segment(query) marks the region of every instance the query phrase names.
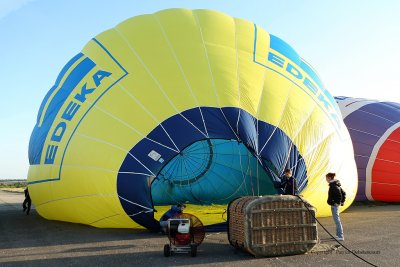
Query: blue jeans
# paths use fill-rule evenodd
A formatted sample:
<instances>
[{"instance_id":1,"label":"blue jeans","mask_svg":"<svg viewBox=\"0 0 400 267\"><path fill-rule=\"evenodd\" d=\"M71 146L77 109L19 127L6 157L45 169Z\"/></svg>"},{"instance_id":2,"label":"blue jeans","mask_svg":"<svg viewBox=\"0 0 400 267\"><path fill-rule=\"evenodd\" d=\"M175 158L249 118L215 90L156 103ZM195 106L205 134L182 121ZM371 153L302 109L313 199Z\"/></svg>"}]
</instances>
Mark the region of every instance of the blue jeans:
<instances>
[{"instance_id":1,"label":"blue jeans","mask_svg":"<svg viewBox=\"0 0 400 267\"><path fill-rule=\"evenodd\" d=\"M343 238L343 230L339 215L339 204L336 204L331 206L331 210L334 222L335 222L336 226L336 236L339 238Z\"/></svg>"}]
</instances>

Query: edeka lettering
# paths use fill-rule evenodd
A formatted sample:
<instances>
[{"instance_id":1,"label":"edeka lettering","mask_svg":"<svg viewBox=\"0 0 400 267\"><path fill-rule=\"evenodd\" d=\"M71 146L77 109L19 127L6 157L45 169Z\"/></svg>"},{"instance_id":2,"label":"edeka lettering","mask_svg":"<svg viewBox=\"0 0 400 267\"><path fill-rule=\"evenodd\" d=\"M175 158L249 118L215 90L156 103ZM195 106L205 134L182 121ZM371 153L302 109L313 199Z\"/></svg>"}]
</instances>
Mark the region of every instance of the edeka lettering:
<instances>
[{"instance_id":1,"label":"edeka lettering","mask_svg":"<svg viewBox=\"0 0 400 267\"><path fill-rule=\"evenodd\" d=\"M62 113L61 116L61 120L54 129L51 135L50 142L51 142L47 147L44 164L53 164L58 150L59 143L61 141L68 126L68 123L72 121L75 115L83 103L87 100L87 96L93 93L101 83L102 79L111 75L112 73L102 70L98 70L92 77L94 87L88 87L88 83L86 83L82 86L80 90L69 103Z\"/></svg>"},{"instance_id":2,"label":"edeka lettering","mask_svg":"<svg viewBox=\"0 0 400 267\"><path fill-rule=\"evenodd\" d=\"M317 98L320 103L319 104L324 106L330 116L335 122L340 129L340 122L339 118L336 113L334 106L317 85L300 71L296 66L289 62L285 63L285 59L269 51L268 57L268 61L285 70L289 74L287 78L291 77L297 79L295 80L301 81L304 86L309 90L311 94Z\"/></svg>"}]
</instances>

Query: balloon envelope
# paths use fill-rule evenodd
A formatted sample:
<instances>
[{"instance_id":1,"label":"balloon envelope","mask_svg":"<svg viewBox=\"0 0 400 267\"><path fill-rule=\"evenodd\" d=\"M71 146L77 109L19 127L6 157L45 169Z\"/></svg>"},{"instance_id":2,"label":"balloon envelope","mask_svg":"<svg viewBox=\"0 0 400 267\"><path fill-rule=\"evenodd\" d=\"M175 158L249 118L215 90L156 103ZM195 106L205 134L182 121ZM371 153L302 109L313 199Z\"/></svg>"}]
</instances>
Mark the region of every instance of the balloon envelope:
<instances>
[{"instance_id":1,"label":"balloon envelope","mask_svg":"<svg viewBox=\"0 0 400 267\"><path fill-rule=\"evenodd\" d=\"M205 206L211 209L217 204L225 205L234 198L245 195L277 194L284 168L291 168L302 193L317 208L320 216L329 215L330 209L326 202L327 186L324 175L328 172L336 172L348 194L347 208L355 196L357 181L351 141L333 97L327 92L313 69L286 43L253 23L214 11L200 10L171 9L129 19L93 38L64 68L41 105L29 146L30 169L28 179L32 197L39 213L46 218L82 223L100 227L136 227L140 225L152 229L158 229L157 221L166 205L185 202L191 203L194 213ZM215 218L201 218L205 223L216 222ZM214 216L221 220L221 213Z\"/></svg>"},{"instance_id":2,"label":"balloon envelope","mask_svg":"<svg viewBox=\"0 0 400 267\"><path fill-rule=\"evenodd\" d=\"M396 103L366 99L346 97L335 97L343 114L344 121L349 130L354 145L355 159L357 164L359 181L357 195L357 200L364 200L394 202L400 202L400 104Z\"/></svg>"}]
</instances>

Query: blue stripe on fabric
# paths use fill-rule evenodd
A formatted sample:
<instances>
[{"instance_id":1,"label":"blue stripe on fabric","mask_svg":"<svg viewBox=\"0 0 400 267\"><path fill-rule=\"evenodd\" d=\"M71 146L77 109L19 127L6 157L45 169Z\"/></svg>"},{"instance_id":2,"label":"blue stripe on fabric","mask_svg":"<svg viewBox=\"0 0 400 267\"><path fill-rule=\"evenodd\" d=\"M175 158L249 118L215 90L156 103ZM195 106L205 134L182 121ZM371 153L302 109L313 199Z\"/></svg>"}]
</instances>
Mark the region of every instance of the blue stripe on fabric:
<instances>
[{"instance_id":1,"label":"blue stripe on fabric","mask_svg":"<svg viewBox=\"0 0 400 267\"><path fill-rule=\"evenodd\" d=\"M263 146L269 140L265 148L260 155L260 162L265 171L274 173L272 183L279 183L283 170L288 167L293 169L293 173L300 187L300 191L306 187L308 182L306 165L297 148L286 134L278 128L262 121L259 121L247 112L238 108L230 107L221 108L201 107L203 116L210 139L218 139L233 140L243 143L253 156L257 157L258 149ZM157 176L164 168L168 168L169 164L178 153L149 140L144 138L130 150L122 164L117 177L117 190L122 207L128 215L135 214L132 219L143 226L151 229L158 223L154 218L154 213L149 211L153 206L150 188L148 184L151 173ZM206 139L193 125L200 129L203 121L198 119L189 123L178 114L169 118L161 123L181 152L182 150L198 141ZM160 124L148 135L155 141L162 143L167 141ZM229 125L236 125L239 109L241 116L238 127L238 131L234 133ZM186 117L195 111L191 109L180 113ZM153 158L148 155L155 152L158 157Z\"/></svg>"},{"instance_id":2,"label":"blue stripe on fabric","mask_svg":"<svg viewBox=\"0 0 400 267\"><path fill-rule=\"evenodd\" d=\"M78 84L96 65L90 58L86 58L80 62L71 72L66 79L62 86L55 95L51 101L48 107L45 115L43 121L47 121L45 122L51 126L57 114L57 113L65 102L67 98Z\"/></svg>"},{"instance_id":3,"label":"blue stripe on fabric","mask_svg":"<svg viewBox=\"0 0 400 267\"><path fill-rule=\"evenodd\" d=\"M119 67L123 70L124 74L109 86L104 91L92 104L84 114L77 124L72 133L66 144L61 160L58 177L30 182L27 184L35 184L40 183L60 180L63 163L66 152L70 142L76 131L82 121L88 113L104 94L105 94L116 84L122 79L129 74L115 58L97 39L93 38L93 41L101 47ZM29 155L30 165L40 164L41 155L42 149L48 132L38 131L37 124L32 133L29 146ZM44 143L40 147L36 145L39 140L39 143L42 138ZM64 103L68 95L67 94L64 100L63 98ZM87 59L96 64L88 58ZM84 62L82 61L78 66ZM77 82L78 83L84 76ZM38 161L39 163L33 163ZM85 70L83 70L82 75ZM88 73L86 71L85 75ZM70 76L73 74L71 72ZM61 105L58 109L62 106Z\"/></svg>"},{"instance_id":4,"label":"blue stripe on fabric","mask_svg":"<svg viewBox=\"0 0 400 267\"><path fill-rule=\"evenodd\" d=\"M271 34L270 37L270 44L271 48L277 51L295 63L306 73L307 73L320 88L320 89L326 93L326 90L322 82L314 70L309 66L307 62L305 62L291 46L281 39ZM332 95L330 101L334 101Z\"/></svg>"},{"instance_id":5,"label":"blue stripe on fabric","mask_svg":"<svg viewBox=\"0 0 400 267\"><path fill-rule=\"evenodd\" d=\"M60 179L58 178L53 178L49 179L41 180L36 181L28 182L28 184L36 184L46 182L55 181Z\"/></svg>"},{"instance_id":6,"label":"blue stripe on fabric","mask_svg":"<svg viewBox=\"0 0 400 267\"><path fill-rule=\"evenodd\" d=\"M288 58L295 63L300 66L301 65L301 61L300 57L296 51L288 44L284 41L278 37L274 36L275 35L270 34L270 47L283 55Z\"/></svg>"},{"instance_id":7,"label":"blue stripe on fabric","mask_svg":"<svg viewBox=\"0 0 400 267\"><path fill-rule=\"evenodd\" d=\"M359 180L356 200L367 200L367 196L365 194L366 172L367 164L368 166L369 157L372 153L373 149L380 138L388 129L400 121L400 105L396 103L382 102L375 102L363 106L348 115L344 120L344 122L349 131L353 146L358 173L358 178ZM338 99L345 99L348 97L335 97Z\"/></svg>"},{"instance_id":8,"label":"blue stripe on fabric","mask_svg":"<svg viewBox=\"0 0 400 267\"><path fill-rule=\"evenodd\" d=\"M314 81L314 78L319 76L308 66L306 64L298 55L287 43L275 36L271 35L271 39L270 46L275 50L281 53L296 63L302 70L308 74L319 87L322 92L322 95L327 98L329 102L334 108L338 114L340 114L340 110L335 100L331 94L324 88L322 83L320 79ZM270 70L273 71L291 82L300 89L304 91L308 95L319 105L322 105L314 99L308 90L305 90L300 86L293 80L287 76L282 73L277 71L263 63L259 62L256 58L257 40L257 27L254 23L254 41L253 62ZM341 128L337 117L335 117L328 113L324 107L323 111L326 115L334 120L336 124L335 127ZM304 68L302 67L307 66Z\"/></svg>"},{"instance_id":9,"label":"blue stripe on fabric","mask_svg":"<svg viewBox=\"0 0 400 267\"><path fill-rule=\"evenodd\" d=\"M79 53L73 57L63 68L58 76L54 85L46 94L40 106L37 118L37 123L39 123L40 118L42 115L43 109L49 98L57 87L58 87L61 80L64 76L65 74L72 65L82 57L84 56L83 53Z\"/></svg>"},{"instance_id":10,"label":"blue stripe on fabric","mask_svg":"<svg viewBox=\"0 0 400 267\"><path fill-rule=\"evenodd\" d=\"M118 60L116 60L116 58L111 54L109 50L105 48L105 46L96 39L94 38L91 39L100 46L110 57L123 71L126 74L124 75L128 74L127 70L122 66Z\"/></svg>"},{"instance_id":11,"label":"blue stripe on fabric","mask_svg":"<svg viewBox=\"0 0 400 267\"><path fill-rule=\"evenodd\" d=\"M124 73L120 78L115 81L99 95L99 96L92 104L84 114L77 124L72 133L67 143L61 160L59 173L59 177L61 177L61 175L62 167L65 155L66 152L70 142L80 124L89 112L96 104L102 97L105 94L116 84L126 76L128 75L128 73L121 65L112 55L99 41L94 38L93 39L96 43L100 45L100 46L112 59L118 66L120 66Z\"/></svg>"},{"instance_id":12,"label":"blue stripe on fabric","mask_svg":"<svg viewBox=\"0 0 400 267\"><path fill-rule=\"evenodd\" d=\"M258 32L256 24L254 24L254 37L253 52L253 62L257 62L258 63L256 60L256 55L257 47L256 43L257 45L257 40Z\"/></svg>"},{"instance_id":13,"label":"blue stripe on fabric","mask_svg":"<svg viewBox=\"0 0 400 267\"><path fill-rule=\"evenodd\" d=\"M60 89L56 93L49 104L45 114L44 115L43 122L41 126L37 124L34 129L31 136L29 147L29 157L30 165L40 164L41 155L46 138L54 121L56 116L60 109L63 105L68 97L81 80L93 69L96 65L90 58L85 58L74 68L68 76ZM65 71L69 68L64 68L63 71ZM69 62L67 65L71 63Z\"/></svg>"},{"instance_id":14,"label":"blue stripe on fabric","mask_svg":"<svg viewBox=\"0 0 400 267\"><path fill-rule=\"evenodd\" d=\"M321 90L326 91L326 90L322 82L319 77L315 72L308 64L308 63L303 60L305 59L301 59L300 66L313 80L321 89Z\"/></svg>"},{"instance_id":15,"label":"blue stripe on fabric","mask_svg":"<svg viewBox=\"0 0 400 267\"><path fill-rule=\"evenodd\" d=\"M302 59L294 49L288 44L280 38L270 34L270 47L283 55L288 58L299 66L318 86L336 109L339 113L340 112L333 97L325 88L321 80L317 74L304 59Z\"/></svg>"},{"instance_id":16,"label":"blue stripe on fabric","mask_svg":"<svg viewBox=\"0 0 400 267\"><path fill-rule=\"evenodd\" d=\"M326 98L327 97L328 98L330 103L335 107L336 111L340 114L340 110L338 104L337 106L335 98L328 92L328 91L324 86L321 80L317 74L304 59L301 59L301 63L300 66L312 79L319 87L323 92Z\"/></svg>"}]
</instances>

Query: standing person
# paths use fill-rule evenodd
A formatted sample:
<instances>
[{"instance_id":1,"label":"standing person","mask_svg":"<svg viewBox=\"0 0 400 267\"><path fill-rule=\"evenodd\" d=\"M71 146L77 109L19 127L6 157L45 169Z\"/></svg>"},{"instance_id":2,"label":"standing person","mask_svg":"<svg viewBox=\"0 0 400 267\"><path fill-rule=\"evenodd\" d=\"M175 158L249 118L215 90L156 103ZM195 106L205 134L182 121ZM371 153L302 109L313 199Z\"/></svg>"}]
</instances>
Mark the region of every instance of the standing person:
<instances>
[{"instance_id":1,"label":"standing person","mask_svg":"<svg viewBox=\"0 0 400 267\"><path fill-rule=\"evenodd\" d=\"M284 176L280 185L280 187L283 191L283 194L286 195L297 195L298 193L297 184L295 179L292 175L292 173L291 169L287 168L284 172Z\"/></svg>"},{"instance_id":2,"label":"standing person","mask_svg":"<svg viewBox=\"0 0 400 267\"><path fill-rule=\"evenodd\" d=\"M327 203L331 206L331 210L333 219L336 225L336 240L342 241L344 240L343 229L340 219L339 214L339 205L343 206L344 203L346 198L346 194L342 188L341 187L340 181L335 179L336 174L334 173L329 173L327 174L326 175L326 180L329 184L329 187Z\"/></svg>"},{"instance_id":3,"label":"standing person","mask_svg":"<svg viewBox=\"0 0 400 267\"><path fill-rule=\"evenodd\" d=\"M187 207L183 204L179 204L177 205L173 205L168 211L164 213L160 219L160 225L163 232L166 233L168 219L173 218L180 214L182 214L183 210Z\"/></svg>"},{"instance_id":4,"label":"standing person","mask_svg":"<svg viewBox=\"0 0 400 267\"><path fill-rule=\"evenodd\" d=\"M26 213L28 216L31 208L31 200L28 189L27 187L24 191L25 196L25 200L24 200L22 205L23 207L23 212L27 211L26 212Z\"/></svg>"}]
</instances>

